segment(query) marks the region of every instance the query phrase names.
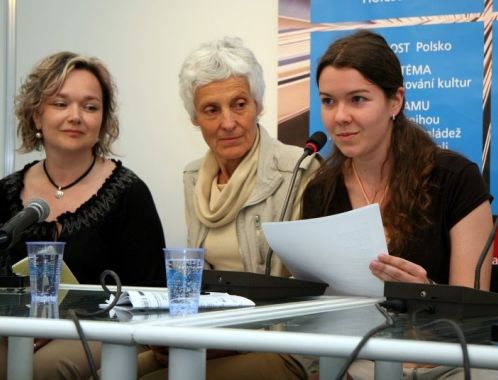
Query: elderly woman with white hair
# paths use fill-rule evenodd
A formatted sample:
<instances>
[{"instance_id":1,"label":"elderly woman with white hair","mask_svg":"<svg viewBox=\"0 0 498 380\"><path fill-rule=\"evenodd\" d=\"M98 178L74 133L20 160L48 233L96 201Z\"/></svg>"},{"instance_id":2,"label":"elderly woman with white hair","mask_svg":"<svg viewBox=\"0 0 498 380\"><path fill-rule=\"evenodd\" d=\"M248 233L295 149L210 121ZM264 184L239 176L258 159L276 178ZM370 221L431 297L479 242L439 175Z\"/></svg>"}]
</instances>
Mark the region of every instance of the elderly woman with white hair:
<instances>
[{"instance_id":1,"label":"elderly woman with white hair","mask_svg":"<svg viewBox=\"0 0 498 380\"><path fill-rule=\"evenodd\" d=\"M188 247L206 247L205 261L207 266L213 269L264 273L267 252L269 248L261 228L262 223L278 220L289 188L294 167L302 154L302 149L284 144L272 138L258 122L263 106L264 84L262 68L251 51L243 45L240 38L224 38L203 44L187 57L180 72L180 93L193 124L198 126L209 148L203 157L187 165L184 171L184 186L188 232ZM307 379L307 372L302 362L291 355L271 353L250 353L207 351L206 379ZM286 220L299 218L301 198L305 185L319 165L318 159L312 156L301 163ZM278 257L273 257L271 271L272 275L285 276L289 274ZM167 367L167 349L154 348L154 353L157 361ZM142 378L148 380L165 378L168 369L163 368ZM141 359L142 371L145 362Z\"/></svg>"}]
</instances>

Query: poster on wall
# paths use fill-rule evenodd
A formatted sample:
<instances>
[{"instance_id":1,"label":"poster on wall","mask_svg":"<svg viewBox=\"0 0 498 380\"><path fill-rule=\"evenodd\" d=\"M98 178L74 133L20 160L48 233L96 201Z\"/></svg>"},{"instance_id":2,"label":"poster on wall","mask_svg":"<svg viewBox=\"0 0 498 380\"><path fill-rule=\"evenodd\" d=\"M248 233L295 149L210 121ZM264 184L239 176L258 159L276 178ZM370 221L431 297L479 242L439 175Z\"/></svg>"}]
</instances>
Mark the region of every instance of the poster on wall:
<instances>
[{"instance_id":1,"label":"poster on wall","mask_svg":"<svg viewBox=\"0 0 498 380\"><path fill-rule=\"evenodd\" d=\"M497 0L352 0L347 2L347 8L343 0L279 0L279 80L278 95L279 99L278 138L287 143L302 146L310 134L321 127L318 111L319 104L315 81L316 59L334 38L361 28L381 32L393 47L404 67L405 85L408 89L406 108L407 115L426 127L437 143L441 146L459 151L478 164L493 196L498 198L498 135L492 133L492 117L497 125L498 103L497 79L498 65L492 65L492 53L496 56L498 49L492 37L496 36L498 15ZM498 215L498 204L495 200L492 204L493 214Z\"/></svg>"},{"instance_id":2,"label":"poster on wall","mask_svg":"<svg viewBox=\"0 0 498 380\"><path fill-rule=\"evenodd\" d=\"M490 153L492 163L498 163L498 134L496 131L496 127L498 122L498 79L496 79L491 82L491 125L495 127L495 133L491 133L491 144L492 148ZM493 213L498 215L498 164L495 164L490 166L490 189L491 193L494 197L494 201L492 203ZM498 78L498 68L495 63L492 67L492 78ZM498 52L498 39L494 38L492 42L493 50L494 52ZM498 31L498 22L494 21L492 25L494 32ZM498 244L495 244L495 253L498 258Z\"/></svg>"},{"instance_id":3,"label":"poster on wall","mask_svg":"<svg viewBox=\"0 0 498 380\"><path fill-rule=\"evenodd\" d=\"M374 29L383 36L400 59L406 92L405 113L412 120L425 127L436 143L443 148L458 151L477 163L481 163L482 147L482 123L483 53L483 33L484 27L481 22L443 25L431 25L409 26ZM311 73L314 75L318 61L331 42L353 31L334 31L332 32L312 32L311 37ZM320 118L320 101L316 81L313 77L310 88L310 133L323 129Z\"/></svg>"},{"instance_id":4,"label":"poster on wall","mask_svg":"<svg viewBox=\"0 0 498 380\"><path fill-rule=\"evenodd\" d=\"M484 9L484 0L407 0L348 0L346 7L344 0L311 0L311 22L316 23L333 23L407 17L430 16L470 13L481 13Z\"/></svg>"},{"instance_id":5,"label":"poster on wall","mask_svg":"<svg viewBox=\"0 0 498 380\"><path fill-rule=\"evenodd\" d=\"M316 61L333 39L357 29L369 29L380 32L389 42L405 67L403 71L407 93L406 114L427 127L439 145L460 151L479 165L495 199L492 203L493 214L498 216L498 134L496 130L498 119L498 66L492 63L492 53L498 55L498 15L497 0L348 0L346 7L344 0L279 0L279 140L302 146L308 134L321 127L318 96L315 80ZM494 264L498 264L498 237L496 238Z\"/></svg>"}]
</instances>

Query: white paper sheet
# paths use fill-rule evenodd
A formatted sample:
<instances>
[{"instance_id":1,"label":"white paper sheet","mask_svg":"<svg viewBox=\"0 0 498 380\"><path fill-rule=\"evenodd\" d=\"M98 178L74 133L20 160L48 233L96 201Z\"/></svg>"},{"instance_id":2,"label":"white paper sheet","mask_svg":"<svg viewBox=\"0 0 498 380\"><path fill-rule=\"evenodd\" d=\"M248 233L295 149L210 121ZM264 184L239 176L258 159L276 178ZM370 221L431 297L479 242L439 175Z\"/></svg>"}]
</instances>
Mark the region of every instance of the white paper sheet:
<instances>
[{"instance_id":1,"label":"white paper sheet","mask_svg":"<svg viewBox=\"0 0 498 380\"><path fill-rule=\"evenodd\" d=\"M122 292L118 302L115 307L127 310L167 309L169 308L169 302L167 288L161 291L151 291L147 290L141 291L130 290ZM210 293L200 295L199 302L199 308L219 308L246 307L255 306L255 303L251 300L241 296L218 292L208 292ZM105 304L98 305L102 308L104 308L113 301L114 296L112 294Z\"/></svg>"},{"instance_id":2,"label":"white paper sheet","mask_svg":"<svg viewBox=\"0 0 498 380\"><path fill-rule=\"evenodd\" d=\"M263 229L268 242L276 254L284 263L295 278L329 283L326 294L355 295L376 297L383 296L384 283L371 274L368 264L381 253L388 253L380 211L378 203L367 206L343 213L320 218L286 222L263 223Z\"/></svg>"}]
</instances>

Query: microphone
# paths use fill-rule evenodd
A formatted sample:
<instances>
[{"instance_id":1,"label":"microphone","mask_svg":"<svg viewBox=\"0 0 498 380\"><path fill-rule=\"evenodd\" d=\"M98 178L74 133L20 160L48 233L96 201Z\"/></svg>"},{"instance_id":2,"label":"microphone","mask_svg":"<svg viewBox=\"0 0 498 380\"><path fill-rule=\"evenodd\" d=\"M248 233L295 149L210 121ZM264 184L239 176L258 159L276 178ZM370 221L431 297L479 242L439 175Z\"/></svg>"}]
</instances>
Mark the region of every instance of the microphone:
<instances>
[{"instance_id":1,"label":"microphone","mask_svg":"<svg viewBox=\"0 0 498 380\"><path fill-rule=\"evenodd\" d=\"M384 295L389 301L402 301L406 307L406 312L411 312L426 311L435 315L457 318L498 315L498 293L485 291L480 290L480 276L482 267L494 240L498 226L498 217L496 219L487 240L477 262L475 270L474 288L461 286L438 284L422 284L391 282L385 282Z\"/></svg>"},{"instance_id":2,"label":"microphone","mask_svg":"<svg viewBox=\"0 0 498 380\"><path fill-rule=\"evenodd\" d=\"M306 155L310 155L315 153L321 150L326 143L327 142L327 138L326 134L320 131L316 131L318 132L313 133L306 142L304 147L304 151L309 153Z\"/></svg>"},{"instance_id":3,"label":"microphone","mask_svg":"<svg viewBox=\"0 0 498 380\"><path fill-rule=\"evenodd\" d=\"M266 259L265 274L259 273L233 271L215 270L204 270L202 277L202 291L207 292L221 292L239 295L257 301L270 301L283 298L313 296L318 296L323 294L329 284L322 283L283 277L271 276L271 258L273 251L270 246ZM326 135L322 132L316 132L306 141L303 154L295 165L289 187L283 205L279 221L283 221L286 215L288 206L300 164L306 157L320 150L325 144L327 140Z\"/></svg>"},{"instance_id":4,"label":"microphone","mask_svg":"<svg viewBox=\"0 0 498 380\"><path fill-rule=\"evenodd\" d=\"M0 250L6 250L19 241L23 231L35 223L45 220L49 216L50 211L48 203L42 199L34 199L29 202L27 206L4 224L4 225L0 227Z\"/></svg>"},{"instance_id":5,"label":"microphone","mask_svg":"<svg viewBox=\"0 0 498 380\"><path fill-rule=\"evenodd\" d=\"M278 220L280 222L284 221L294 187L294 185L301 162L308 156L317 152L323 148L327 141L327 137L325 133L320 131L316 131L309 137L305 144L303 153L297 162L294 168L289 186L284 202L282 210L280 216ZM265 274L270 276L271 270L271 261L273 253L273 249L270 247L267 254L266 258L265 269Z\"/></svg>"}]
</instances>

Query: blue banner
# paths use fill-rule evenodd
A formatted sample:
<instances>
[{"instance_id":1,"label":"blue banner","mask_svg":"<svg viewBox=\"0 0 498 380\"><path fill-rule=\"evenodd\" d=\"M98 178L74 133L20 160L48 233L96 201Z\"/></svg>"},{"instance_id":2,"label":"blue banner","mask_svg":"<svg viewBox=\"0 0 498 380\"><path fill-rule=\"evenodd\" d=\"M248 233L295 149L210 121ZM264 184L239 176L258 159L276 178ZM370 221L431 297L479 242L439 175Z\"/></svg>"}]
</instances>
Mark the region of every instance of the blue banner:
<instances>
[{"instance_id":1,"label":"blue banner","mask_svg":"<svg viewBox=\"0 0 498 380\"><path fill-rule=\"evenodd\" d=\"M484 26L482 22L465 23L398 27L375 29L375 31L384 36L399 58L402 66L406 92L405 112L408 117L426 128L437 144L444 148L458 151L481 166L483 121L482 102L483 76ZM354 31L341 31L339 32L313 32L311 38L311 75L310 114L310 133L323 129L320 117L320 102L315 74L318 60L333 40Z\"/></svg>"},{"instance_id":2,"label":"blue banner","mask_svg":"<svg viewBox=\"0 0 498 380\"><path fill-rule=\"evenodd\" d=\"M484 0L311 0L311 23L332 23L394 18L445 15L450 14L481 13L484 9Z\"/></svg>"},{"instance_id":3,"label":"blue banner","mask_svg":"<svg viewBox=\"0 0 498 380\"><path fill-rule=\"evenodd\" d=\"M311 23L327 23L361 21L393 18L408 17L431 16L437 16L449 14L480 13L484 11L484 0L346 0L311 0Z\"/></svg>"}]
</instances>

